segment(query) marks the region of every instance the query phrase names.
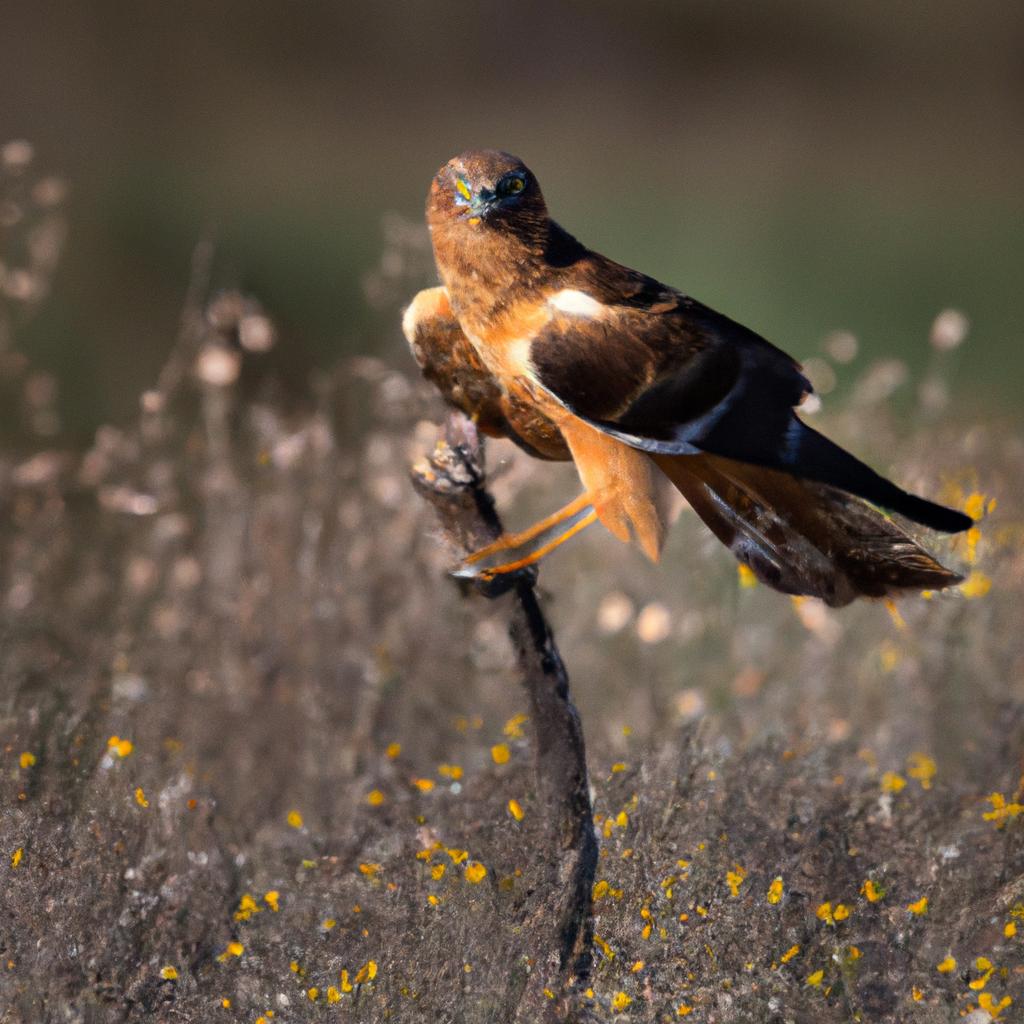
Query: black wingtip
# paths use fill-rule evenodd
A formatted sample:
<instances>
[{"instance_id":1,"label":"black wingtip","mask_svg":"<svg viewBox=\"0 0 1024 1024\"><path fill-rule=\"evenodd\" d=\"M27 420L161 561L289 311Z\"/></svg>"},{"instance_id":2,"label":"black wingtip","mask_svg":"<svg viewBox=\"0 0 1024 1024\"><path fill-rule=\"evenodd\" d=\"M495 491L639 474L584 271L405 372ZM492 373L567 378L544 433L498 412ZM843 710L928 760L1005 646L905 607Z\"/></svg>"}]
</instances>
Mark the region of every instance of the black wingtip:
<instances>
[{"instance_id":1,"label":"black wingtip","mask_svg":"<svg viewBox=\"0 0 1024 1024\"><path fill-rule=\"evenodd\" d=\"M974 526L974 519L961 512L906 492L880 475L830 440L794 417L787 434L785 454L795 475L825 483L847 491L932 529L947 533L962 532Z\"/></svg>"},{"instance_id":2,"label":"black wingtip","mask_svg":"<svg viewBox=\"0 0 1024 1024\"><path fill-rule=\"evenodd\" d=\"M971 528L974 524L974 520L964 513L926 500L913 495L906 495L909 500L903 507L897 507L896 510L917 522L938 531L949 533L958 533Z\"/></svg>"}]
</instances>

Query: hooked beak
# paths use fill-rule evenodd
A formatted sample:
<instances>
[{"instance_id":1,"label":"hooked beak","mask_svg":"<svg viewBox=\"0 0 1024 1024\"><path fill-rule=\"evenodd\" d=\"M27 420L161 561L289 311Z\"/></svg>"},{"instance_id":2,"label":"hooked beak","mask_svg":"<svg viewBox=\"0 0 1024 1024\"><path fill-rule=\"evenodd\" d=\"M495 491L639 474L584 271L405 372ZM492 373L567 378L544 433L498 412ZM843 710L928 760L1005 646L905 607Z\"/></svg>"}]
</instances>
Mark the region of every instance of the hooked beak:
<instances>
[{"instance_id":1,"label":"hooked beak","mask_svg":"<svg viewBox=\"0 0 1024 1024\"><path fill-rule=\"evenodd\" d=\"M466 182L461 178L457 178L455 182L455 204L466 209L462 217L469 220L473 224L477 223L491 211L496 203L497 196L493 190L484 188L474 195Z\"/></svg>"}]
</instances>

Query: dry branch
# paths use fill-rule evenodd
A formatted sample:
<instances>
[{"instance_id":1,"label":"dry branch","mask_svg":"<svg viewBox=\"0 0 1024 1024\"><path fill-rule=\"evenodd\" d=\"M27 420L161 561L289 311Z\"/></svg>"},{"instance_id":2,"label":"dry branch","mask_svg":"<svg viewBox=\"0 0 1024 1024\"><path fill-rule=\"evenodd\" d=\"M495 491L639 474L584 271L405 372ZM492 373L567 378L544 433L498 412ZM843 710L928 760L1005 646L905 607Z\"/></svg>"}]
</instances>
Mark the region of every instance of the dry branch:
<instances>
[{"instance_id":1,"label":"dry branch","mask_svg":"<svg viewBox=\"0 0 1024 1024\"><path fill-rule=\"evenodd\" d=\"M521 679L529 700L535 735L535 774L538 799L544 812L553 857L548 881L559 901L553 928L562 975L580 980L589 973L592 936L591 892L597 860L597 845L594 833L582 727L569 693L567 673L535 591L535 572L522 572L500 585L502 593L510 589L509 630ZM447 540L464 555L500 537L502 527L491 496L486 489L483 445L473 424L460 413L451 413L446 423L446 436L427 460L413 468L413 481L417 490L435 508ZM480 583L479 587L487 596L498 597L494 584Z\"/></svg>"}]
</instances>

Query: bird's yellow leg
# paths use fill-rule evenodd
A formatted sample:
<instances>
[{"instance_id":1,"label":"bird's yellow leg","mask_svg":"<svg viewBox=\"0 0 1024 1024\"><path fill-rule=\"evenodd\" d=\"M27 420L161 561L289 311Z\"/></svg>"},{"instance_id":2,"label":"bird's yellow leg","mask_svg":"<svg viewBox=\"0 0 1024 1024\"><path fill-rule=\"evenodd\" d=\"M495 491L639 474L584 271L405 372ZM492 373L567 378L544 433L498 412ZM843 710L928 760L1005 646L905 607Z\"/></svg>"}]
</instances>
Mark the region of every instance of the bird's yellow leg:
<instances>
[{"instance_id":1,"label":"bird's yellow leg","mask_svg":"<svg viewBox=\"0 0 1024 1024\"><path fill-rule=\"evenodd\" d=\"M453 574L459 577L490 577L522 568L538 561L557 547L597 520L597 514L593 507L591 496L585 492L563 508L521 532L504 535L491 544L467 556Z\"/></svg>"}]
</instances>

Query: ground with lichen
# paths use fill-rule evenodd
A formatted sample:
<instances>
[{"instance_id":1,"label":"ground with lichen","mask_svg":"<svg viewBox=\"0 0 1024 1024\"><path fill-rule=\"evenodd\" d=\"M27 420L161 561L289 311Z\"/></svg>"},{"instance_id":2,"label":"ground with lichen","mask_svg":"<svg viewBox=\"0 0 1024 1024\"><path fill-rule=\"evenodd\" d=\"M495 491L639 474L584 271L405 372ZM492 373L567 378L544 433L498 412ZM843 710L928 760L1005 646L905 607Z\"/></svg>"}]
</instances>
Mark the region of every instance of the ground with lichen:
<instances>
[{"instance_id":1,"label":"ground with lichen","mask_svg":"<svg viewBox=\"0 0 1024 1024\"><path fill-rule=\"evenodd\" d=\"M1005 425L962 425L923 407L910 427L885 415L892 367L842 368L859 382L828 430L879 463L898 450L897 477L983 515L981 530L942 549L970 578L959 592L838 612L747 586L728 557L684 509L660 568L595 531L547 563L541 579L586 729L600 842L592 971L571 1001L560 986L543 924L550 909L548 850L533 798L530 733L508 649L504 603L463 594L444 574L448 556L406 478L409 461L431 443L438 405L408 370L360 359L285 399L271 355L244 338L273 338L258 306L226 295L205 315L190 307L165 375L143 399L138 424L101 430L88 453L58 450L39 426L59 416L59 401L18 358L0 360L5 406L26 411L0 444L0 846L5 897L0 906L0 1021L535 1021L543 1019L727 1022L1014 1020L1024 1002L1024 833L1022 827L1024 524L1019 517L1024 441ZM559 504L573 484L564 467L539 466L502 443L491 448L492 487L513 524ZM945 383L937 360L928 394Z\"/></svg>"}]
</instances>

